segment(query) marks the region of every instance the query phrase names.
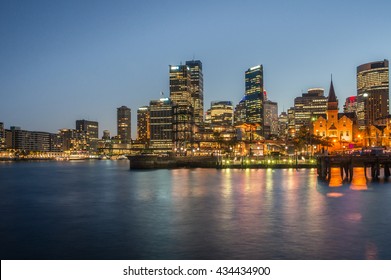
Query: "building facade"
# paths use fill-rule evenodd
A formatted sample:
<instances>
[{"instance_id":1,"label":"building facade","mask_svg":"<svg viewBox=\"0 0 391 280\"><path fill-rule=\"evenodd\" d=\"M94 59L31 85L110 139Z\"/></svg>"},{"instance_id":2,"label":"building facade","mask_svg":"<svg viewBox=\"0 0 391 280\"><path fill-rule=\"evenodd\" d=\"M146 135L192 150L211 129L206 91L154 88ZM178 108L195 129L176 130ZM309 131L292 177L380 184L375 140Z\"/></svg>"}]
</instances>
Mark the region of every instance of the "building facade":
<instances>
[{"instance_id":1,"label":"building facade","mask_svg":"<svg viewBox=\"0 0 391 280\"><path fill-rule=\"evenodd\" d=\"M191 89L190 67L186 65L169 66L170 78L169 82L170 86L170 98L173 103L173 119L172 123L174 144L177 149L182 149L187 147L193 140L194 128L194 116L193 99Z\"/></svg>"},{"instance_id":2,"label":"building facade","mask_svg":"<svg viewBox=\"0 0 391 280\"><path fill-rule=\"evenodd\" d=\"M150 122L149 120L150 132L150 149L155 153L163 153L172 152L173 148L173 105L172 101L168 98L162 98L159 100L154 100L150 101L149 108Z\"/></svg>"},{"instance_id":3,"label":"building facade","mask_svg":"<svg viewBox=\"0 0 391 280\"><path fill-rule=\"evenodd\" d=\"M233 106L231 101L213 101L212 103L211 101L210 116L210 123L212 128L219 128L222 130L232 127L233 123Z\"/></svg>"},{"instance_id":4,"label":"building facade","mask_svg":"<svg viewBox=\"0 0 391 280\"><path fill-rule=\"evenodd\" d=\"M191 95L193 100L194 116L194 121L195 125L200 126L204 121L203 117L204 113L204 102L203 81L202 62L199 60L193 60L191 61L186 61L186 66L188 66L190 73L190 87Z\"/></svg>"},{"instance_id":5,"label":"building facade","mask_svg":"<svg viewBox=\"0 0 391 280\"><path fill-rule=\"evenodd\" d=\"M58 152L59 150L54 144L54 134L48 132L32 131L23 130L19 127L13 126L8 130L6 131L8 140L8 146L7 148L15 150L19 152Z\"/></svg>"},{"instance_id":6,"label":"building facade","mask_svg":"<svg viewBox=\"0 0 391 280\"><path fill-rule=\"evenodd\" d=\"M257 130L258 134L263 135L264 123L264 109L263 105L264 99L263 71L263 65L258 65L248 69L245 73L245 97L246 119L246 123L250 124L254 124L257 126Z\"/></svg>"},{"instance_id":7,"label":"building facade","mask_svg":"<svg viewBox=\"0 0 391 280\"><path fill-rule=\"evenodd\" d=\"M387 118L389 114L389 63L387 59L383 61L379 61L363 64L357 67L357 113L359 129L363 130L373 125L381 126L385 127L387 124Z\"/></svg>"},{"instance_id":8,"label":"building facade","mask_svg":"<svg viewBox=\"0 0 391 280\"><path fill-rule=\"evenodd\" d=\"M76 120L76 131L85 133L86 137L87 146L86 151L92 153L96 153L98 148L98 144L99 136L98 138L99 131L99 127L98 122L94 121L84 120Z\"/></svg>"},{"instance_id":9,"label":"building facade","mask_svg":"<svg viewBox=\"0 0 391 280\"><path fill-rule=\"evenodd\" d=\"M357 109L357 96L351 96L346 98L345 103L343 107L344 114L345 113L356 113Z\"/></svg>"},{"instance_id":10,"label":"building facade","mask_svg":"<svg viewBox=\"0 0 391 280\"><path fill-rule=\"evenodd\" d=\"M264 108L264 118L263 116L264 122L264 136L267 140L268 139L273 136L275 137L278 136L279 127L278 120L278 106L277 102L269 101L271 100L267 100L263 102Z\"/></svg>"},{"instance_id":11,"label":"building facade","mask_svg":"<svg viewBox=\"0 0 391 280\"><path fill-rule=\"evenodd\" d=\"M353 143L354 137L354 120L351 118L352 114L346 113L340 114L338 107L338 100L337 100L333 84L333 82L331 81L328 99L327 100L327 107L326 114L318 117L317 120L313 121L311 127L312 125L313 134L320 137L329 139L331 146L328 150L345 150L349 148Z\"/></svg>"},{"instance_id":12,"label":"building facade","mask_svg":"<svg viewBox=\"0 0 391 280\"><path fill-rule=\"evenodd\" d=\"M324 88L313 88L309 89L307 93L303 93L301 97L296 97L294 100L294 120L295 132L299 131L301 127L306 126L306 127L310 126L311 122L318 117L322 115L326 114L327 106L327 97L324 96Z\"/></svg>"},{"instance_id":13,"label":"building facade","mask_svg":"<svg viewBox=\"0 0 391 280\"><path fill-rule=\"evenodd\" d=\"M137 111L137 141L139 141L145 143L149 141L150 137L150 126L149 124L150 120L150 116L149 107L147 106L142 106L144 107L140 107Z\"/></svg>"},{"instance_id":14,"label":"building facade","mask_svg":"<svg viewBox=\"0 0 391 280\"><path fill-rule=\"evenodd\" d=\"M131 143L131 109L125 106L120 106L122 107L117 108L117 134L119 142L120 143L127 144Z\"/></svg>"}]
</instances>

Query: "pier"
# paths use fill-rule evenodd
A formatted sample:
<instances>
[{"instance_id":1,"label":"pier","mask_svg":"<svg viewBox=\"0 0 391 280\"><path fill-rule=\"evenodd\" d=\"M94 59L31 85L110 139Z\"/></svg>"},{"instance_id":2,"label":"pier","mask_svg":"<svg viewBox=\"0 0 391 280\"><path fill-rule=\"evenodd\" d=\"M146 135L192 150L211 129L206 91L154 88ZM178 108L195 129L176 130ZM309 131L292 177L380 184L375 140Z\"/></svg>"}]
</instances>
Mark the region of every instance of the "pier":
<instances>
[{"instance_id":1,"label":"pier","mask_svg":"<svg viewBox=\"0 0 391 280\"><path fill-rule=\"evenodd\" d=\"M368 178L368 175L374 180L380 179L381 174L386 179L390 178L391 155L387 154L374 155L368 154L363 155L356 155L358 156L346 155L318 156L317 160L317 169L319 178L323 180L329 180L337 178L338 181L347 180L351 182L358 176ZM364 170L363 175L362 172L356 170ZM366 173L369 168L369 174Z\"/></svg>"}]
</instances>

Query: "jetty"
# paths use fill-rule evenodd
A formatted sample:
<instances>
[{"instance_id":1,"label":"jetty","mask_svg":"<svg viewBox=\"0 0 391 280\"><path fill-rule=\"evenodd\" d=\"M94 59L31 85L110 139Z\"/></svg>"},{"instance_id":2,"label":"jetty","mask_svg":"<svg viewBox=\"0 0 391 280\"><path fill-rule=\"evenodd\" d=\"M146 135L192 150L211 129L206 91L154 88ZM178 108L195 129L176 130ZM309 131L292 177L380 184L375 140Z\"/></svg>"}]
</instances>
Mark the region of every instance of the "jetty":
<instances>
[{"instance_id":1,"label":"jetty","mask_svg":"<svg viewBox=\"0 0 391 280\"><path fill-rule=\"evenodd\" d=\"M316 168L317 164L316 158L311 157L306 159L290 158L276 158L270 157L246 156L232 157L219 155L207 156L187 156L165 155L152 155L131 155L127 157L129 159L130 169L160 169L183 168L216 168L220 169L235 168L241 169L250 168Z\"/></svg>"}]
</instances>

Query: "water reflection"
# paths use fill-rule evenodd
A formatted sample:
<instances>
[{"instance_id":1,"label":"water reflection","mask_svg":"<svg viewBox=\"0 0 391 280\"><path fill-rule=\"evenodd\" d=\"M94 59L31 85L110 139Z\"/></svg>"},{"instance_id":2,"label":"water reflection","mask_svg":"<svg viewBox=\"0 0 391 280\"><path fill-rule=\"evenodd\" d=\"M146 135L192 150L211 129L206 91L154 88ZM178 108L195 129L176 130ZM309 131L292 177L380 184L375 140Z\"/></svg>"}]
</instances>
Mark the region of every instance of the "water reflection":
<instances>
[{"instance_id":1,"label":"water reflection","mask_svg":"<svg viewBox=\"0 0 391 280\"><path fill-rule=\"evenodd\" d=\"M331 167L330 173L330 177L329 186L332 187L338 187L342 186L342 182L343 182L341 174L341 171L339 167Z\"/></svg>"},{"instance_id":2,"label":"water reflection","mask_svg":"<svg viewBox=\"0 0 391 280\"><path fill-rule=\"evenodd\" d=\"M8 199L0 200L1 221L0 226L0 257L20 259L38 258L45 259L379 259L391 259L391 241L386 233L391 231L391 187L386 183L370 192L353 191L348 185L337 188L318 184L316 170L274 169L229 169L225 170L209 169L186 169L142 171L129 171L127 166L116 162L106 161L76 165L64 163L60 166L50 163L31 165L23 164L3 167L0 178L0 196Z\"/></svg>"},{"instance_id":3,"label":"water reflection","mask_svg":"<svg viewBox=\"0 0 391 280\"><path fill-rule=\"evenodd\" d=\"M355 190L366 190L368 189L367 185L367 181L365 175L365 171L364 167L354 167L353 170L353 176L352 181L350 187L350 189Z\"/></svg>"}]
</instances>

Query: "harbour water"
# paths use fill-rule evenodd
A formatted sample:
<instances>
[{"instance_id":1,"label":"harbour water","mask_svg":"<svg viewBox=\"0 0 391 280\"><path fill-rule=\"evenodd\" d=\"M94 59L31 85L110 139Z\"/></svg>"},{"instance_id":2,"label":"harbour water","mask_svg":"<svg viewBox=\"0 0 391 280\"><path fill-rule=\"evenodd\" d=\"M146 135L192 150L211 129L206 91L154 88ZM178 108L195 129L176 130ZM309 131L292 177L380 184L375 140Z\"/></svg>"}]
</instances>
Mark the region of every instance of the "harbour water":
<instances>
[{"instance_id":1,"label":"harbour water","mask_svg":"<svg viewBox=\"0 0 391 280\"><path fill-rule=\"evenodd\" d=\"M167 169L143 171L129 170L128 161L92 160L94 161L44 162L0 162L0 259L391 259L391 182L368 182L366 187L356 188L347 183L339 187L332 187L318 181L315 169L191 169Z\"/></svg>"}]
</instances>

